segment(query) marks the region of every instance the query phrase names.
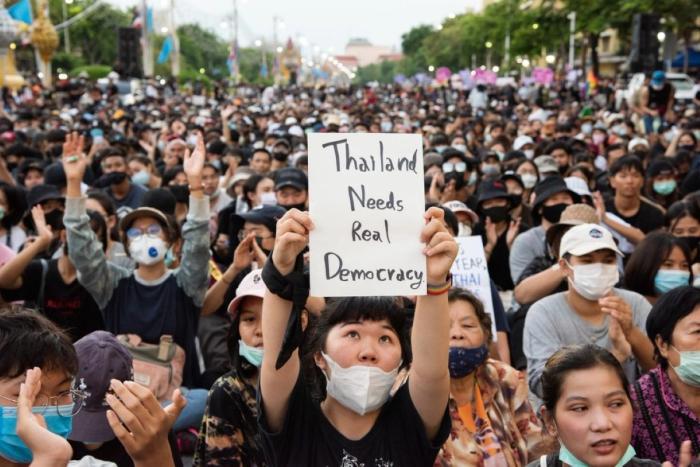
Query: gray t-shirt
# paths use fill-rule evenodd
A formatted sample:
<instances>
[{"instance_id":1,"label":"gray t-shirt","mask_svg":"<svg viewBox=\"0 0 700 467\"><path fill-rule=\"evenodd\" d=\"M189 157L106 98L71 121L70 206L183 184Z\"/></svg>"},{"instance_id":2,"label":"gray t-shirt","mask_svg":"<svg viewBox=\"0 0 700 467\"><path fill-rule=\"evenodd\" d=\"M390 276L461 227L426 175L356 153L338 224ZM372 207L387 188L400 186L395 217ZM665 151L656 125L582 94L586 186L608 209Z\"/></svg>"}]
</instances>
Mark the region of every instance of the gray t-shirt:
<instances>
[{"instance_id":1,"label":"gray t-shirt","mask_svg":"<svg viewBox=\"0 0 700 467\"><path fill-rule=\"evenodd\" d=\"M509 262L512 281L516 285L521 274L531 261L537 257L544 256L546 252L545 249L545 230L541 225L532 228L518 235L515 239L511 248L509 258Z\"/></svg>"},{"instance_id":2,"label":"gray t-shirt","mask_svg":"<svg viewBox=\"0 0 700 467\"><path fill-rule=\"evenodd\" d=\"M534 303L528 311L524 325L523 350L527 360L527 371L529 387L532 394L541 397L541 375L546 361L554 352L567 345L586 344L592 343L609 350L613 349L608 336L609 315L605 315L603 325L595 326L581 318L569 305L564 291L544 298ZM635 326L644 329L651 306L643 296L635 292L615 288L612 292L625 300L631 307ZM637 377L637 361L631 356L622 366L630 382L635 381Z\"/></svg>"}]
</instances>

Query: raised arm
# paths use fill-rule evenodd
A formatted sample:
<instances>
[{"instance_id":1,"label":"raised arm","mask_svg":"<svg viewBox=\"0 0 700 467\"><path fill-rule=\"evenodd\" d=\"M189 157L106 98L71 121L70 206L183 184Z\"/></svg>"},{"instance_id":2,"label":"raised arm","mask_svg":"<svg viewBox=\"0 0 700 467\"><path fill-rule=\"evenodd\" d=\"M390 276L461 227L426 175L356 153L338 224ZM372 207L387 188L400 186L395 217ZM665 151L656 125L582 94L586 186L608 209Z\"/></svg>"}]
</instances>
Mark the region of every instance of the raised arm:
<instances>
[{"instance_id":1,"label":"raised arm","mask_svg":"<svg viewBox=\"0 0 700 467\"><path fill-rule=\"evenodd\" d=\"M183 165L184 170L187 176L190 192L189 209L186 222L183 226L182 233L184 241L182 252L182 262L176 274L178 283L197 306L202 306L208 283L210 254L209 245L209 222L210 214L209 198L204 195L201 176L206 151L201 133L199 134L195 150L186 153Z\"/></svg>"},{"instance_id":2,"label":"raised arm","mask_svg":"<svg viewBox=\"0 0 700 467\"><path fill-rule=\"evenodd\" d=\"M67 184L66 210L64 216L64 222L66 229L69 256L77 271L79 281L92 296L101 310L106 306L119 280L130 275L130 271L108 262L96 236L90 227L85 205L86 198L82 196L80 186L87 164L87 159L83 151L84 139L73 133L68 135L63 150L63 166L66 174Z\"/></svg>"},{"instance_id":3,"label":"raised arm","mask_svg":"<svg viewBox=\"0 0 700 467\"><path fill-rule=\"evenodd\" d=\"M423 421L429 439L434 438L438 432L449 399L449 374L448 370L449 332L450 321L447 294L442 293L438 295L427 295L418 297L413 323L411 340L413 359L409 376L409 391L414 405ZM421 241L425 242L426 268L429 293L431 288L446 285L450 269L458 251L457 243L447 231L443 222L444 212L438 208L430 208L425 214L426 224L421 234Z\"/></svg>"},{"instance_id":4,"label":"raised arm","mask_svg":"<svg viewBox=\"0 0 700 467\"><path fill-rule=\"evenodd\" d=\"M18 289L23 285L22 275L29 264L37 255L48 248L53 238L51 228L46 225L44 213L40 205L38 205L31 209L32 215L38 236L13 258L7 263L0 268L0 288L13 290Z\"/></svg>"},{"instance_id":5,"label":"raised arm","mask_svg":"<svg viewBox=\"0 0 700 467\"><path fill-rule=\"evenodd\" d=\"M223 303L227 292L232 283L239 274L249 266L255 258L255 254L252 248L255 236L254 234L249 234L249 236L239 243L234 253L233 261L223 274L220 280L210 287L206 293L201 313L205 315L209 314L217 310Z\"/></svg>"},{"instance_id":6,"label":"raised arm","mask_svg":"<svg viewBox=\"0 0 700 467\"><path fill-rule=\"evenodd\" d=\"M267 291L263 301L262 319L264 356L261 368L260 384L261 398L268 427L274 432L281 431L285 417L290 396L299 376L300 366L298 348L280 369L276 369L276 362L281 348L293 303ZM290 274L293 270L297 256L304 250L309 240L309 231L314 227L308 213L291 208L278 222L276 238L271 260L278 271L284 276ZM448 361L445 354L445 363Z\"/></svg>"}]
</instances>

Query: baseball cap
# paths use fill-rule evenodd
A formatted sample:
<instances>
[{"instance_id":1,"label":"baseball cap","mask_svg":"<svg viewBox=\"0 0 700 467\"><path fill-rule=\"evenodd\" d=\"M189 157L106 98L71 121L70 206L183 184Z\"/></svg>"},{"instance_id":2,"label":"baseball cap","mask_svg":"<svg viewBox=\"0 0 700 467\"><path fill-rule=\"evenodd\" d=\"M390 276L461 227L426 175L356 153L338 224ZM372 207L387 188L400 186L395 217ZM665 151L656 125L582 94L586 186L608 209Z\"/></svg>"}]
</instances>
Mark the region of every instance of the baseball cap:
<instances>
[{"instance_id":1,"label":"baseball cap","mask_svg":"<svg viewBox=\"0 0 700 467\"><path fill-rule=\"evenodd\" d=\"M308 190L308 179L305 173L299 169L290 167L287 168L283 168L277 171L275 177L275 189L276 191L286 187L292 187L301 190Z\"/></svg>"},{"instance_id":2,"label":"baseball cap","mask_svg":"<svg viewBox=\"0 0 700 467\"><path fill-rule=\"evenodd\" d=\"M170 230L170 224L166 215L160 210L150 207L140 207L130 212L121 219L119 226L124 241L126 236L126 231L129 229L136 219L144 217L148 217L154 219L159 223L172 239L172 236Z\"/></svg>"},{"instance_id":3,"label":"baseball cap","mask_svg":"<svg viewBox=\"0 0 700 467\"><path fill-rule=\"evenodd\" d=\"M472 210L464 203L457 200L453 200L442 204L442 206L451 210L455 214L459 212L466 213L470 219L475 225L479 220L478 215Z\"/></svg>"},{"instance_id":4,"label":"baseball cap","mask_svg":"<svg viewBox=\"0 0 700 467\"><path fill-rule=\"evenodd\" d=\"M430 152L425 154L423 163L425 168L428 168L434 165L442 166L443 158L439 153L435 152Z\"/></svg>"},{"instance_id":5,"label":"baseball cap","mask_svg":"<svg viewBox=\"0 0 700 467\"><path fill-rule=\"evenodd\" d=\"M513 147L514 150L519 150L524 146L528 144L534 145L534 140L529 136L525 135L521 135L515 138L512 148Z\"/></svg>"},{"instance_id":6,"label":"baseball cap","mask_svg":"<svg viewBox=\"0 0 700 467\"><path fill-rule=\"evenodd\" d=\"M111 379L125 381L133 379L133 366L132 357L125 347L119 342L113 334L105 331L94 331L74 343L79 363L78 373L76 377L77 387L88 394L84 407L73 417L73 427L68 439L76 441L90 443L100 443L109 441L115 438L115 434L109 425L105 414L109 408L104 401L105 396L110 387Z\"/></svg>"},{"instance_id":7,"label":"baseball cap","mask_svg":"<svg viewBox=\"0 0 700 467\"><path fill-rule=\"evenodd\" d=\"M630 140L628 144L628 151L632 152L636 146L643 146L647 149L649 149L649 144L647 140L643 138L637 137L635 137Z\"/></svg>"},{"instance_id":8,"label":"baseball cap","mask_svg":"<svg viewBox=\"0 0 700 467\"><path fill-rule=\"evenodd\" d=\"M653 72L651 79L651 84L654 85L660 85L664 83L666 76L664 71L660 70L657 70Z\"/></svg>"},{"instance_id":9,"label":"baseball cap","mask_svg":"<svg viewBox=\"0 0 700 467\"><path fill-rule=\"evenodd\" d=\"M553 176L545 179L536 185L534 190L535 194L535 199L532 208L534 213L538 212L538 208L549 198L559 193L568 193L575 202L579 202L580 198L579 195L570 189L562 178L558 176Z\"/></svg>"},{"instance_id":10,"label":"baseball cap","mask_svg":"<svg viewBox=\"0 0 700 467\"><path fill-rule=\"evenodd\" d=\"M477 203L480 206L484 202L491 199L502 198L509 200L512 204L514 197L507 192L505 184L499 180L491 180L482 183L478 196Z\"/></svg>"},{"instance_id":11,"label":"baseball cap","mask_svg":"<svg viewBox=\"0 0 700 467\"><path fill-rule=\"evenodd\" d=\"M551 173L559 173L558 165L552 156L546 155L542 155L535 158L534 162L537 167L540 174Z\"/></svg>"},{"instance_id":12,"label":"baseball cap","mask_svg":"<svg viewBox=\"0 0 700 467\"><path fill-rule=\"evenodd\" d=\"M267 289L261 275L263 269L255 269L248 273L243 279L237 289L235 298L230 303L228 307L228 311L232 319L235 319L238 313L240 304L245 297L254 297L263 298Z\"/></svg>"},{"instance_id":13,"label":"baseball cap","mask_svg":"<svg viewBox=\"0 0 700 467\"><path fill-rule=\"evenodd\" d=\"M575 193L580 196L586 196L593 197L590 189L586 183L582 178L574 176L564 178L565 183L569 190Z\"/></svg>"},{"instance_id":14,"label":"baseball cap","mask_svg":"<svg viewBox=\"0 0 700 467\"><path fill-rule=\"evenodd\" d=\"M236 214L232 216L235 232L241 229L246 221L255 224L260 224L266 226L274 234L276 231L276 224L278 220L282 218L287 211L283 207L275 205L264 205L260 207L241 214Z\"/></svg>"},{"instance_id":15,"label":"baseball cap","mask_svg":"<svg viewBox=\"0 0 700 467\"><path fill-rule=\"evenodd\" d=\"M623 255L616 245L612 235L607 229L596 224L587 223L575 226L566 232L562 238L560 246L560 258L568 253L577 256L585 255L598 250L608 249L613 251L618 255Z\"/></svg>"}]
</instances>

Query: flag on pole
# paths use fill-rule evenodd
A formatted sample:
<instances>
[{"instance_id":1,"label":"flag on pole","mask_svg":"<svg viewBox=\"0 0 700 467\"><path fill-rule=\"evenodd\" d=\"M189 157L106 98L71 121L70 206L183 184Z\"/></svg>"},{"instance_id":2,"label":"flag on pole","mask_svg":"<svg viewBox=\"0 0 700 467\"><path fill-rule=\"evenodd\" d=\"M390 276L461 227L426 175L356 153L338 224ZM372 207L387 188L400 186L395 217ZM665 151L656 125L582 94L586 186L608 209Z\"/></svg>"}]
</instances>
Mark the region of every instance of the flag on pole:
<instances>
[{"instance_id":1,"label":"flag on pole","mask_svg":"<svg viewBox=\"0 0 700 467\"><path fill-rule=\"evenodd\" d=\"M173 41L170 35L165 38L156 63L161 64L167 61L172 51L173 47Z\"/></svg>"},{"instance_id":2,"label":"flag on pole","mask_svg":"<svg viewBox=\"0 0 700 467\"><path fill-rule=\"evenodd\" d=\"M267 78L268 74L267 64L268 63L264 62L261 64L260 71L260 76L263 78Z\"/></svg>"},{"instance_id":3,"label":"flag on pole","mask_svg":"<svg viewBox=\"0 0 700 467\"><path fill-rule=\"evenodd\" d=\"M146 16L146 31L151 33L154 29L154 17L153 8L151 7L147 7Z\"/></svg>"},{"instance_id":4,"label":"flag on pole","mask_svg":"<svg viewBox=\"0 0 700 467\"><path fill-rule=\"evenodd\" d=\"M11 17L16 20L23 22L27 24L32 24L33 20L32 8L30 0L21 0L7 9Z\"/></svg>"}]
</instances>

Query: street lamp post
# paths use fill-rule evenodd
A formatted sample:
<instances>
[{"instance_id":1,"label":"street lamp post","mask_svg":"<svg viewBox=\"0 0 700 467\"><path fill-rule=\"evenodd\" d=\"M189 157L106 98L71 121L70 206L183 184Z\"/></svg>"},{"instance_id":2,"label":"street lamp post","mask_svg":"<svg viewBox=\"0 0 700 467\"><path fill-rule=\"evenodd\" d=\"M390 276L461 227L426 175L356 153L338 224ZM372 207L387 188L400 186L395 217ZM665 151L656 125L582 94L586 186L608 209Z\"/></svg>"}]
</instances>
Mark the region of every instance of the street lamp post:
<instances>
[{"instance_id":1,"label":"street lamp post","mask_svg":"<svg viewBox=\"0 0 700 467\"><path fill-rule=\"evenodd\" d=\"M485 46L487 50L486 65L487 69L491 69L491 50L494 44L490 41L485 41Z\"/></svg>"},{"instance_id":2,"label":"street lamp post","mask_svg":"<svg viewBox=\"0 0 700 467\"><path fill-rule=\"evenodd\" d=\"M567 17L570 21L569 51L569 56L568 58L570 69L574 69L575 36L576 22L576 12L572 11Z\"/></svg>"},{"instance_id":3,"label":"street lamp post","mask_svg":"<svg viewBox=\"0 0 700 467\"><path fill-rule=\"evenodd\" d=\"M70 42L69 25L64 28L64 46L66 54L70 54L71 46ZM73 0L63 0L62 3L62 12L63 20L64 22L68 19L67 9L67 5L73 4Z\"/></svg>"}]
</instances>

